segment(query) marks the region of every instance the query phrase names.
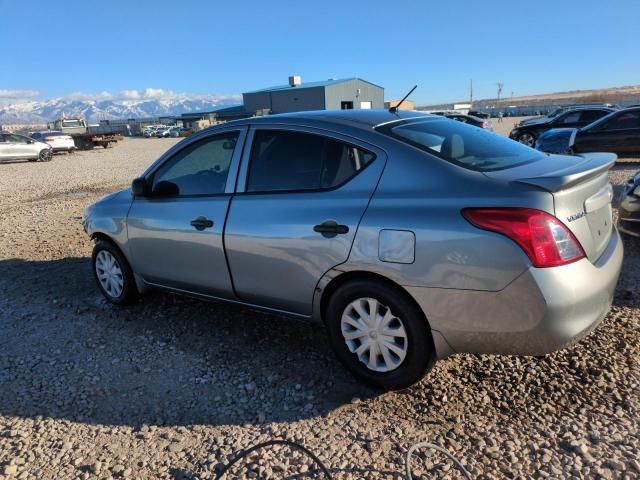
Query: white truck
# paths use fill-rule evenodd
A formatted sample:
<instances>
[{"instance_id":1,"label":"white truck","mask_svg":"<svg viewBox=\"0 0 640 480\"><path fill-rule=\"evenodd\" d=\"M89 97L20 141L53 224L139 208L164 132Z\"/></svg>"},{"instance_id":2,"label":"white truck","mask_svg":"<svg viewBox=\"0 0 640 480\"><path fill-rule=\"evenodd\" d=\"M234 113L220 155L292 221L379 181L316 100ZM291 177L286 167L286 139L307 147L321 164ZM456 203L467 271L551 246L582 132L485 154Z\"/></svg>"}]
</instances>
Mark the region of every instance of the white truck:
<instances>
[{"instance_id":1,"label":"white truck","mask_svg":"<svg viewBox=\"0 0 640 480\"><path fill-rule=\"evenodd\" d=\"M107 125L89 126L84 119L76 118L63 118L47 124L49 129L63 132L73 138L76 146L80 150L88 150L92 149L96 146L101 146L104 148L108 148L122 139L123 134L126 135L126 126L117 126Z\"/></svg>"}]
</instances>

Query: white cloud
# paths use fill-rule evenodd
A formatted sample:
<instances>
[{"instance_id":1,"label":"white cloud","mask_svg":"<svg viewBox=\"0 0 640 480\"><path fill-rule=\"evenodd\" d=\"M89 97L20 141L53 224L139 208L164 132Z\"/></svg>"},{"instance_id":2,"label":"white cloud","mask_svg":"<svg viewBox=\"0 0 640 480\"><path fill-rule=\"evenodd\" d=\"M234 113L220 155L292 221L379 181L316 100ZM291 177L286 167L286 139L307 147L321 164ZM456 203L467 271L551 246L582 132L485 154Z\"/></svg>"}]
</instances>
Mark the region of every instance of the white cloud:
<instances>
[{"instance_id":1,"label":"white cloud","mask_svg":"<svg viewBox=\"0 0 640 480\"><path fill-rule=\"evenodd\" d=\"M141 98L141 93L137 90L122 90L117 96L118 99L125 100L137 100Z\"/></svg>"},{"instance_id":2,"label":"white cloud","mask_svg":"<svg viewBox=\"0 0 640 480\"><path fill-rule=\"evenodd\" d=\"M40 92L35 90L16 90L0 89L0 98L13 99L17 99L34 98L40 96Z\"/></svg>"}]
</instances>

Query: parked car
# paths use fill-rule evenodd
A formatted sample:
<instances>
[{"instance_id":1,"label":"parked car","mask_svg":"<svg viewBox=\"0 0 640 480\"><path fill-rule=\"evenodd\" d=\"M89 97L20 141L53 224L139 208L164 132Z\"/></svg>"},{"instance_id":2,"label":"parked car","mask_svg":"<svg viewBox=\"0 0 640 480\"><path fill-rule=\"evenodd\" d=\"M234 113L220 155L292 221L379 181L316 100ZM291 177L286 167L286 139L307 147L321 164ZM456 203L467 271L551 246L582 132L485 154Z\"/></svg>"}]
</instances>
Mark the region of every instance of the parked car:
<instances>
[{"instance_id":1,"label":"parked car","mask_svg":"<svg viewBox=\"0 0 640 480\"><path fill-rule=\"evenodd\" d=\"M545 131L555 128L577 128L588 125L596 120L605 116L614 111L609 108L580 108L566 111L554 117L541 117L539 121L517 126L511 130L509 137L531 147L535 145L536 139Z\"/></svg>"},{"instance_id":2,"label":"parked car","mask_svg":"<svg viewBox=\"0 0 640 480\"><path fill-rule=\"evenodd\" d=\"M555 118L561 114L571 110L586 108L601 108L615 110L620 108L619 106L608 103L587 103L585 104L570 104L559 107L548 113L542 117L538 115L526 118L520 122L515 126L522 126L541 121L545 116L547 120Z\"/></svg>"},{"instance_id":3,"label":"parked car","mask_svg":"<svg viewBox=\"0 0 640 480\"><path fill-rule=\"evenodd\" d=\"M28 137L23 135L6 132L0 132L0 161L15 160L46 161L50 161L53 154L53 150L51 146L47 144Z\"/></svg>"},{"instance_id":4,"label":"parked car","mask_svg":"<svg viewBox=\"0 0 640 480\"><path fill-rule=\"evenodd\" d=\"M640 170L628 182L624 189L621 201L618 210L618 228L620 231L635 237L640 237Z\"/></svg>"},{"instance_id":5,"label":"parked car","mask_svg":"<svg viewBox=\"0 0 640 480\"><path fill-rule=\"evenodd\" d=\"M436 360L457 352L542 355L568 345L592 331L608 311L622 264L622 243L612 220L608 172L616 157L610 154L590 154L576 162L575 157L546 155L511 140L459 122L411 111L343 110L264 116L229 122L200 131L169 149L125 190L116 192L85 208L83 228L95 242L91 263L98 286L109 302L126 305L151 287L207 299L220 300L326 324L331 345L339 358L358 380L387 389L407 387L420 379Z\"/></svg>"},{"instance_id":6,"label":"parked car","mask_svg":"<svg viewBox=\"0 0 640 480\"><path fill-rule=\"evenodd\" d=\"M173 137L180 137L180 133L181 129L180 127L171 127L169 130L168 135L166 136Z\"/></svg>"},{"instance_id":7,"label":"parked car","mask_svg":"<svg viewBox=\"0 0 640 480\"><path fill-rule=\"evenodd\" d=\"M493 132L493 126L491 120L479 118L474 116L457 113L444 113L442 116L464 123L489 130Z\"/></svg>"},{"instance_id":8,"label":"parked car","mask_svg":"<svg viewBox=\"0 0 640 480\"><path fill-rule=\"evenodd\" d=\"M603 151L612 152L622 155L635 155L640 154L640 108L635 107L618 110L582 128L567 128L550 130L540 136L535 145L538 150L549 153L568 154Z\"/></svg>"},{"instance_id":9,"label":"parked car","mask_svg":"<svg viewBox=\"0 0 640 480\"><path fill-rule=\"evenodd\" d=\"M54 153L57 152L64 152L73 153L77 148L72 137L60 131L43 131L39 132L35 132L30 135L32 138L40 142L49 144L52 148Z\"/></svg>"},{"instance_id":10,"label":"parked car","mask_svg":"<svg viewBox=\"0 0 640 480\"><path fill-rule=\"evenodd\" d=\"M490 114L488 113L477 111L470 110L468 113L468 115L483 119L488 119L490 118Z\"/></svg>"}]
</instances>

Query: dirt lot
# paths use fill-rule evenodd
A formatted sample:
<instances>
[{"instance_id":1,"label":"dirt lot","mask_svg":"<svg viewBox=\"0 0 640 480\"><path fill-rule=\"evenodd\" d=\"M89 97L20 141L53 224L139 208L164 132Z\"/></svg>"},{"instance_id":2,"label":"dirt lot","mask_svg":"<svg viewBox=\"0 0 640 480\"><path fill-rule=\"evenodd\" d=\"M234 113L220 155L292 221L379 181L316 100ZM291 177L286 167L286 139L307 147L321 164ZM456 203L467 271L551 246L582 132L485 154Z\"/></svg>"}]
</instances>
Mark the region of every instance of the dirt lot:
<instances>
[{"instance_id":1,"label":"dirt lot","mask_svg":"<svg viewBox=\"0 0 640 480\"><path fill-rule=\"evenodd\" d=\"M401 393L376 393L357 384L334 359L322 327L162 293L153 293L129 309L114 308L103 301L92 279L89 258L91 246L79 223L83 208L109 191L126 184L175 141L171 139L129 139L112 149L57 156L50 163L0 163L0 478L61 479L79 478L198 479L215 478L216 470L238 450L271 438L296 439L320 455L337 479L401 479L405 452L412 443L427 440L440 444L459 457L476 478L640 478L640 420L640 332L640 243L625 237L625 265L612 310L593 334L571 349L541 358L458 355L439 363L422 383ZM307 461L282 449L251 457L247 469L237 469L227 478L321 478ZM456 478L451 465L437 455L418 456L414 478ZM610 173L617 192L639 165L621 164ZM436 477L426 472L435 466Z\"/></svg>"}]
</instances>

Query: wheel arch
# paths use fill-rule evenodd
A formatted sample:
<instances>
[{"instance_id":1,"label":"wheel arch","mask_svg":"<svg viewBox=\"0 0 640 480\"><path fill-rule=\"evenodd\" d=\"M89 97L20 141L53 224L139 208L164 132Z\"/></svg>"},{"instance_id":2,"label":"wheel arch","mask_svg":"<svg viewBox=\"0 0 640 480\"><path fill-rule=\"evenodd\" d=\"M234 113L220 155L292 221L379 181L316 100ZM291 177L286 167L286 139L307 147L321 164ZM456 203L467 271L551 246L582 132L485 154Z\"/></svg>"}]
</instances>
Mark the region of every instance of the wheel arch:
<instances>
[{"instance_id":1,"label":"wheel arch","mask_svg":"<svg viewBox=\"0 0 640 480\"><path fill-rule=\"evenodd\" d=\"M353 270L355 271L341 272L335 271L324 287L319 287L321 290L317 307L317 317L322 323L326 323L326 312L331 296L343 285L349 282L359 280L371 280L385 284L399 292L412 302L421 314L427 326L431 328L425 314L413 296L404 287L383 275L369 271L361 270Z\"/></svg>"},{"instance_id":2,"label":"wheel arch","mask_svg":"<svg viewBox=\"0 0 640 480\"><path fill-rule=\"evenodd\" d=\"M107 234L101 231L96 231L90 234L90 239L96 243L100 241L104 241L109 243L115 247L121 254L127 262L133 274L137 289L139 293L144 293L148 288L141 277L135 271L132 264L131 260L123 248L118 243L116 240Z\"/></svg>"}]
</instances>

